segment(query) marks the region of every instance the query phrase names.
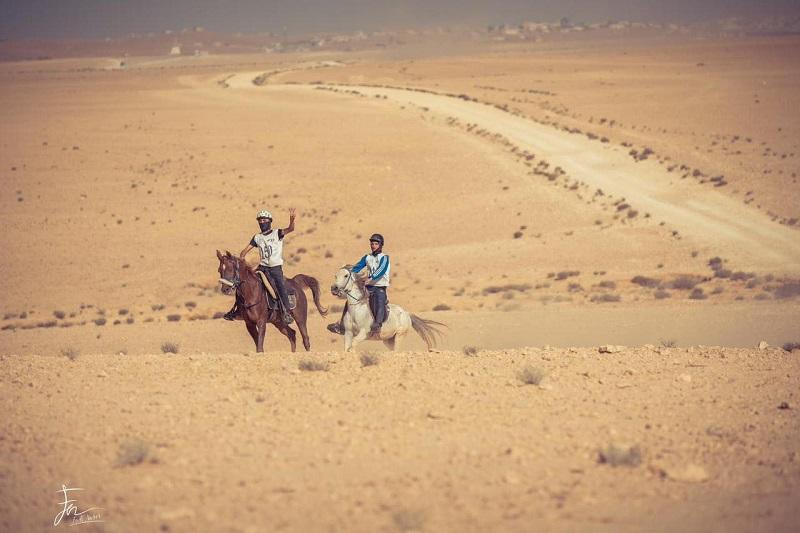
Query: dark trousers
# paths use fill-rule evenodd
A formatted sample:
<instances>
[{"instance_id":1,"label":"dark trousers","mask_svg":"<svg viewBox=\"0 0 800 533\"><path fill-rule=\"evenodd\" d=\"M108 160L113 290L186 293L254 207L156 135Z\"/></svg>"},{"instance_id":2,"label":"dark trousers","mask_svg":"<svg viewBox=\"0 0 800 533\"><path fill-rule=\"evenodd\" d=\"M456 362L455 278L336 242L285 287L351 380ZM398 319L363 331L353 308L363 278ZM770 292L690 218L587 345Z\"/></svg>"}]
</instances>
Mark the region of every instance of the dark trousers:
<instances>
[{"instance_id":1,"label":"dark trousers","mask_svg":"<svg viewBox=\"0 0 800 533\"><path fill-rule=\"evenodd\" d=\"M386 287L366 285L369 296L370 309L371 309L373 316L373 327L380 327L386 318L386 312L387 298Z\"/></svg>"},{"instance_id":2,"label":"dark trousers","mask_svg":"<svg viewBox=\"0 0 800 533\"><path fill-rule=\"evenodd\" d=\"M272 267L260 266L256 269L264 272L270 284L277 294L285 314L290 312L290 307L287 289L282 267L281 265Z\"/></svg>"}]
</instances>

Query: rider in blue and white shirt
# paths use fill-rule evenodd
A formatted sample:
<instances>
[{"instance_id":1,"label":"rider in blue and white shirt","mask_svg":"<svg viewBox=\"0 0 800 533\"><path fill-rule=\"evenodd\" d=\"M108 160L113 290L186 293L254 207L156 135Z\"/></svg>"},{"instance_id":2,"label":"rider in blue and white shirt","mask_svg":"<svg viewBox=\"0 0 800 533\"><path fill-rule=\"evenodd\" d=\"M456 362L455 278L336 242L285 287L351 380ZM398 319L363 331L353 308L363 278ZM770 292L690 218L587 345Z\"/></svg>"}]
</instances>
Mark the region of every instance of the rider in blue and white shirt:
<instances>
[{"instance_id":1,"label":"rider in blue and white shirt","mask_svg":"<svg viewBox=\"0 0 800 533\"><path fill-rule=\"evenodd\" d=\"M386 291L390 284L390 273L391 269L389 256L383 253L384 237L379 234L374 234L369 238L371 253L363 256L351 269L352 273L360 273L364 268L368 269L369 277L365 283L369 296L370 307L373 317L373 321L370 331L370 336L378 334L382 324L386 318L387 295ZM338 323L328 325L328 329L333 333L344 334L343 320L347 310L347 303L345 303L342 317Z\"/></svg>"}]
</instances>

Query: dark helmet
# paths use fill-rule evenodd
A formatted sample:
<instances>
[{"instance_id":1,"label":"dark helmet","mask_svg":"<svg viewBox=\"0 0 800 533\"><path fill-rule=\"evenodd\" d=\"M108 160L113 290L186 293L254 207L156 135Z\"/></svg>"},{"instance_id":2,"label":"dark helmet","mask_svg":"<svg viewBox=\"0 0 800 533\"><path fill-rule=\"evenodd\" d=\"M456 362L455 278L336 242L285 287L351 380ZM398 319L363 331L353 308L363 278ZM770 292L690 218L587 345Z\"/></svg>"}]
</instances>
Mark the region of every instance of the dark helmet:
<instances>
[{"instance_id":1,"label":"dark helmet","mask_svg":"<svg viewBox=\"0 0 800 533\"><path fill-rule=\"evenodd\" d=\"M374 241L379 243L382 247L384 244L384 239L382 235L377 233L372 235L369 239L370 241Z\"/></svg>"}]
</instances>

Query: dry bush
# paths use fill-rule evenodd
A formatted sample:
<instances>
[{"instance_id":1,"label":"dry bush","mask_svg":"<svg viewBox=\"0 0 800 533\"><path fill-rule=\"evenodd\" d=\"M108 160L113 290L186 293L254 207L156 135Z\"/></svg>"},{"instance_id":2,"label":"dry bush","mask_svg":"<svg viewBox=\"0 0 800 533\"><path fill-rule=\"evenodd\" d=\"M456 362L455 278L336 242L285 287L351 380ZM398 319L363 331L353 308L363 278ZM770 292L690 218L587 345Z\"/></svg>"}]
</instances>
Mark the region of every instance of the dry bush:
<instances>
[{"instance_id":1,"label":"dry bush","mask_svg":"<svg viewBox=\"0 0 800 533\"><path fill-rule=\"evenodd\" d=\"M150 446L141 439L135 438L133 439L128 439L120 445L115 463L115 467L133 466L143 462L150 456Z\"/></svg>"},{"instance_id":2,"label":"dry bush","mask_svg":"<svg viewBox=\"0 0 800 533\"><path fill-rule=\"evenodd\" d=\"M328 371L330 367L329 363L325 361L316 361L308 359L300 361L298 365L299 370L304 371Z\"/></svg>"},{"instance_id":3,"label":"dry bush","mask_svg":"<svg viewBox=\"0 0 800 533\"><path fill-rule=\"evenodd\" d=\"M154 311L159 311L164 309L166 305L162 304L154 304L152 305L151 306L151 310Z\"/></svg>"},{"instance_id":4,"label":"dry bush","mask_svg":"<svg viewBox=\"0 0 800 533\"><path fill-rule=\"evenodd\" d=\"M451 309L451 307L445 304L438 304L431 309L434 311L447 311Z\"/></svg>"},{"instance_id":5,"label":"dry bush","mask_svg":"<svg viewBox=\"0 0 800 533\"><path fill-rule=\"evenodd\" d=\"M795 350L800 350L800 342L786 342L782 347L785 351L789 352L793 352Z\"/></svg>"},{"instance_id":6,"label":"dry bush","mask_svg":"<svg viewBox=\"0 0 800 533\"><path fill-rule=\"evenodd\" d=\"M670 297L671 295L669 292L662 289L661 289L654 291L654 297L657 299L665 299Z\"/></svg>"},{"instance_id":7,"label":"dry bush","mask_svg":"<svg viewBox=\"0 0 800 533\"><path fill-rule=\"evenodd\" d=\"M464 346L462 350L465 356L477 356L479 351L477 347L473 346Z\"/></svg>"},{"instance_id":8,"label":"dry bush","mask_svg":"<svg viewBox=\"0 0 800 533\"><path fill-rule=\"evenodd\" d=\"M558 272L555 276L555 279L558 281L566 279L570 277L574 277L580 275L580 271L560 271L562 272Z\"/></svg>"},{"instance_id":9,"label":"dry bush","mask_svg":"<svg viewBox=\"0 0 800 533\"><path fill-rule=\"evenodd\" d=\"M53 311L53 313L56 319L63 319L66 317L66 313L64 311L58 310Z\"/></svg>"},{"instance_id":10,"label":"dry bush","mask_svg":"<svg viewBox=\"0 0 800 533\"><path fill-rule=\"evenodd\" d=\"M698 288L693 289L690 295L689 296L690 299L698 300L702 300L707 299L708 296L705 294L702 288L696 287Z\"/></svg>"},{"instance_id":11,"label":"dry bush","mask_svg":"<svg viewBox=\"0 0 800 533\"><path fill-rule=\"evenodd\" d=\"M676 343L674 340L662 339L658 341L661 347L669 348L673 348L676 347Z\"/></svg>"},{"instance_id":12,"label":"dry bush","mask_svg":"<svg viewBox=\"0 0 800 533\"><path fill-rule=\"evenodd\" d=\"M128 314L129 312L130 311L126 308L122 308L118 310L118 314L121 316L124 316Z\"/></svg>"},{"instance_id":13,"label":"dry bush","mask_svg":"<svg viewBox=\"0 0 800 533\"><path fill-rule=\"evenodd\" d=\"M531 289L531 285L526 283L524 284L509 284L501 286L489 286L484 288L482 292L485 295L514 291L521 292L525 292Z\"/></svg>"},{"instance_id":14,"label":"dry bush","mask_svg":"<svg viewBox=\"0 0 800 533\"><path fill-rule=\"evenodd\" d=\"M774 290L774 294L775 298L781 299L785 299L794 297L800 295L800 282L796 281L787 281L789 282L784 282L780 285Z\"/></svg>"},{"instance_id":15,"label":"dry bush","mask_svg":"<svg viewBox=\"0 0 800 533\"><path fill-rule=\"evenodd\" d=\"M365 353L360 356L360 361L363 367L379 365L379 357L375 354L369 353Z\"/></svg>"},{"instance_id":16,"label":"dry bush","mask_svg":"<svg viewBox=\"0 0 800 533\"><path fill-rule=\"evenodd\" d=\"M173 342L167 341L162 343L161 348L162 353L168 353L177 354L179 351L179 344Z\"/></svg>"},{"instance_id":17,"label":"dry bush","mask_svg":"<svg viewBox=\"0 0 800 533\"><path fill-rule=\"evenodd\" d=\"M423 531L426 518L425 514L422 511L406 509L402 509L393 514L393 519L394 523L400 531Z\"/></svg>"},{"instance_id":18,"label":"dry bush","mask_svg":"<svg viewBox=\"0 0 800 533\"><path fill-rule=\"evenodd\" d=\"M648 288L655 288L659 286L660 282L658 279L646 277L644 276L638 275L631 279L631 282L637 285Z\"/></svg>"},{"instance_id":19,"label":"dry bush","mask_svg":"<svg viewBox=\"0 0 800 533\"><path fill-rule=\"evenodd\" d=\"M696 276L683 275L675 279L668 284L668 287L677 290L691 290L695 288L702 280L702 279Z\"/></svg>"},{"instance_id":20,"label":"dry bush","mask_svg":"<svg viewBox=\"0 0 800 533\"><path fill-rule=\"evenodd\" d=\"M620 466L624 466L635 467L642 463L642 453L640 447L637 445L629 447L610 444L605 448L598 451L598 462L604 464L608 464L615 467Z\"/></svg>"},{"instance_id":21,"label":"dry bush","mask_svg":"<svg viewBox=\"0 0 800 533\"><path fill-rule=\"evenodd\" d=\"M529 365L517 373L517 378L525 384L530 385L539 385L546 375L546 372L542 368Z\"/></svg>"},{"instance_id":22,"label":"dry bush","mask_svg":"<svg viewBox=\"0 0 800 533\"><path fill-rule=\"evenodd\" d=\"M171 314L166 317L169 322L176 322L181 320L181 315L177 314Z\"/></svg>"},{"instance_id":23,"label":"dry bush","mask_svg":"<svg viewBox=\"0 0 800 533\"><path fill-rule=\"evenodd\" d=\"M590 299L591 302L598 303L602 303L617 302L621 301L621 297L616 294L606 293L608 294L603 294L593 295Z\"/></svg>"},{"instance_id":24,"label":"dry bush","mask_svg":"<svg viewBox=\"0 0 800 533\"><path fill-rule=\"evenodd\" d=\"M617 285L614 281L605 280L600 282L595 286L602 288L609 289L616 289Z\"/></svg>"},{"instance_id":25,"label":"dry bush","mask_svg":"<svg viewBox=\"0 0 800 533\"><path fill-rule=\"evenodd\" d=\"M97 326L101 326L106 324L106 322L107 322L105 318L98 318L93 321Z\"/></svg>"},{"instance_id":26,"label":"dry bush","mask_svg":"<svg viewBox=\"0 0 800 533\"><path fill-rule=\"evenodd\" d=\"M80 355L78 350L76 348L72 347L66 347L68 348L63 348L61 351L61 355L71 360L75 360Z\"/></svg>"}]
</instances>

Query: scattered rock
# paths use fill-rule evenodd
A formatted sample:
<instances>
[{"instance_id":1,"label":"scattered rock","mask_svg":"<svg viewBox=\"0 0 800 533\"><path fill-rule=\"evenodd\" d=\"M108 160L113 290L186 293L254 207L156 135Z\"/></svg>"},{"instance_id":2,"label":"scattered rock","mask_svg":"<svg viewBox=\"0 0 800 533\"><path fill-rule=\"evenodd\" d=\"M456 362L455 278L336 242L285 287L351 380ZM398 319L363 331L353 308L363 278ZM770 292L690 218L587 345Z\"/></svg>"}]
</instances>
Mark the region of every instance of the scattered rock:
<instances>
[{"instance_id":1,"label":"scattered rock","mask_svg":"<svg viewBox=\"0 0 800 533\"><path fill-rule=\"evenodd\" d=\"M599 353L618 353L624 350L626 348L620 345L603 345L599 347Z\"/></svg>"},{"instance_id":2,"label":"scattered rock","mask_svg":"<svg viewBox=\"0 0 800 533\"><path fill-rule=\"evenodd\" d=\"M678 380L679 380L686 383L690 383L692 380L692 379L691 375L683 373L678 376Z\"/></svg>"}]
</instances>

